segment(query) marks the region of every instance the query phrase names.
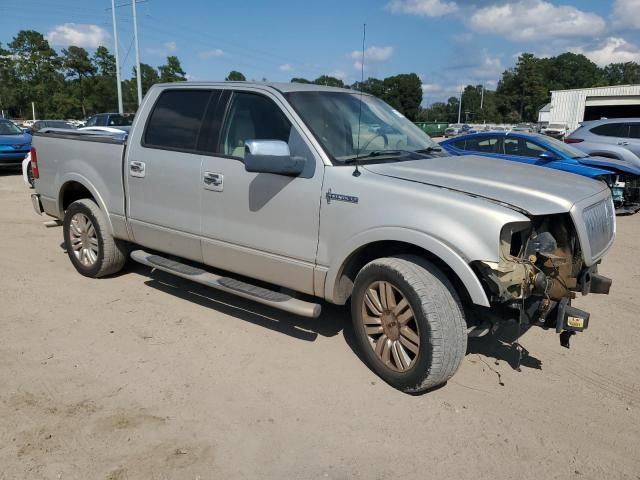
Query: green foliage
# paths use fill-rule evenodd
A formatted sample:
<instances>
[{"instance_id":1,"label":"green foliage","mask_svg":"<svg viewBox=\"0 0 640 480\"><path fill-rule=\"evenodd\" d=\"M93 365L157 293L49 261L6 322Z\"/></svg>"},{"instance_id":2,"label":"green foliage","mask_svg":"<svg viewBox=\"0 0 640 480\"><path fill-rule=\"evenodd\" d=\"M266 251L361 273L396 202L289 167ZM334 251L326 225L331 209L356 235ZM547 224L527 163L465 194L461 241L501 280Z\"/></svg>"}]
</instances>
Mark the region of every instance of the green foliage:
<instances>
[{"instance_id":1,"label":"green foliage","mask_svg":"<svg viewBox=\"0 0 640 480\"><path fill-rule=\"evenodd\" d=\"M227 81L246 81L246 78L241 72L233 70L229 74L225 79Z\"/></svg>"},{"instance_id":2,"label":"green foliage","mask_svg":"<svg viewBox=\"0 0 640 480\"><path fill-rule=\"evenodd\" d=\"M422 92L422 85L420 79L414 72L410 74L402 74L385 78L384 80L374 78L370 78L362 82L357 82L352 85L352 89L365 92L380 98L402 113L408 118L415 121L419 118L421 112Z\"/></svg>"},{"instance_id":3,"label":"green foliage","mask_svg":"<svg viewBox=\"0 0 640 480\"><path fill-rule=\"evenodd\" d=\"M115 57L102 45L91 55L82 47L70 46L59 53L54 50L40 32L23 30L19 32L7 46L0 45L0 107L7 116L17 118L31 118L31 102L35 103L37 118L83 118L92 114L117 110L117 91ZM157 70L149 65L141 64L143 94L155 83L186 80L185 74L177 57L171 56ZM134 112L137 108L137 89L134 69L134 77L123 81L123 94L126 110Z\"/></svg>"}]
</instances>

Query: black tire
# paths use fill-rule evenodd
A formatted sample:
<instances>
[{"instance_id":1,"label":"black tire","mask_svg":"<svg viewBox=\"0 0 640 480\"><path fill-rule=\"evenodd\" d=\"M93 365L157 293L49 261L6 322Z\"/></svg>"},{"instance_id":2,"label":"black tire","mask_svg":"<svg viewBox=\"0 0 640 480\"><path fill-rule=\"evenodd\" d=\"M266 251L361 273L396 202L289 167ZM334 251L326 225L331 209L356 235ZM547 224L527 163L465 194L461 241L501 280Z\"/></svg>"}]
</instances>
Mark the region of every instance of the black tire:
<instances>
[{"instance_id":1,"label":"black tire","mask_svg":"<svg viewBox=\"0 0 640 480\"><path fill-rule=\"evenodd\" d=\"M64 242L67 253L73 265L80 274L93 278L97 278L113 274L123 269L128 257L128 243L113 238L109 233L108 225L104 214L92 199L81 199L72 203L65 212L63 227ZM91 265L84 265L74 252L71 239L71 221L74 216L80 213L87 217L95 229L95 236L97 240L97 257Z\"/></svg>"},{"instance_id":2,"label":"black tire","mask_svg":"<svg viewBox=\"0 0 640 480\"><path fill-rule=\"evenodd\" d=\"M31 188L34 188L34 179L33 175L32 166L31 162L29 162L27 168L27 176L28 184L29 182Z\"/></svg>"},{"instance_id":3,"label":"black tire","mask_svg":"<svg viewBox=\"0 0 640 480\"><path fill-rule=\"evenodd\" d=\"M431 263L421 257L412 255L405 255L374 260L361 269L356 278L351 300L352 318L356 340L365 362L375 373L392 386L405 392L416 393L432 389L445 383L452 377L459 367L466 353L467 343L467 328L462 307L454 288L444 274ZM405 371L397 371L389 364L385 364L382 358L375 353L373 342L365 331L364 312L365 292L376 282L386 282L391 284L407 301L413 311L412 321L416 327L420 343L412 363Z\"/></svg>"}]
</instances>

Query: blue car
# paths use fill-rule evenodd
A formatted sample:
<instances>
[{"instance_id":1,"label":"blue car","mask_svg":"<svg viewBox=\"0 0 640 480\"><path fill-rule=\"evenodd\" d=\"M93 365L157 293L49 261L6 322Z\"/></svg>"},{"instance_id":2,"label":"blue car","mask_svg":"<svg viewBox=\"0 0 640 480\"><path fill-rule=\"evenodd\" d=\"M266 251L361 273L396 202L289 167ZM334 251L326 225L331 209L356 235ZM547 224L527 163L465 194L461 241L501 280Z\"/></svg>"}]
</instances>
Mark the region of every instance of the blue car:
<instances>
[{"instance_id":1,"label":"blue car","mask_svg":"<svg viewBox=\"0 0 640 480\"><path fill-rule=\"evenodd\" d=\"M618 213L633 213L640 209L635 188L630 188L640 179L640 169L636 166L620 160L602 157L590 156L579 150L556 139L541 134L514 132L485 132L460 136L442 141L440 145L452 155L466 155L470 154L493 157L565 171L596 179L604 180L610 185Z\"/></svg>"},{"instance_id":2,"label":"blue car","mask_svg":"<svg viewBox=\"0 0 640 480\"><path fill-rule=\"evenodd\" d=\"M4 119L0 119L0 168L20 169L23 160L29 152L31 148L32 139L31 135L18 127L11 121Z\"/></svg>"}]
</instances>

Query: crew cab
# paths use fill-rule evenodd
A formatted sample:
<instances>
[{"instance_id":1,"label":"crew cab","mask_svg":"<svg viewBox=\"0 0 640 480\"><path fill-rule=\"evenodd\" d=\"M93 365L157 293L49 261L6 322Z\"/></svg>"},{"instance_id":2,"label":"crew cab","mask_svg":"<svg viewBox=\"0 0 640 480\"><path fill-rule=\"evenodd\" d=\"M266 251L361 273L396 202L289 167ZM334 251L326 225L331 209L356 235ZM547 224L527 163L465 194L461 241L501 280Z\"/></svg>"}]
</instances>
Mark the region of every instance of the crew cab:
<instances>
[{"instance_id":1,"label":"crew cab","mask_svg":"<svg viewBox=\"0 0 640 480\"><path fill-rule=\"evenodd\" d=\"M35 210L61 220L67 254L80 275L100 277L122 271L128 257L149 266L286 311L313 318L320 316L321 301L350 306L355 335L366 364L391 385L406 392L420 392L446 383L464 360L468 335L482 335L504 321L516 320L526 327L536 325L558 331L565 346L571 333L587 328L590 314L571 305L578 293L608 293L612 281L598 273L598 266L615 239L615 218L610 191L604 183L561 172L479 156L448 157L437 144L399 112L373 96L356 91L314 85L237 82L206 83L189 82L154 85L146 95L126 140L106 135L56 132L37 133L31 151L36 193L31 196Z\"/></svg>"}]
</instances>

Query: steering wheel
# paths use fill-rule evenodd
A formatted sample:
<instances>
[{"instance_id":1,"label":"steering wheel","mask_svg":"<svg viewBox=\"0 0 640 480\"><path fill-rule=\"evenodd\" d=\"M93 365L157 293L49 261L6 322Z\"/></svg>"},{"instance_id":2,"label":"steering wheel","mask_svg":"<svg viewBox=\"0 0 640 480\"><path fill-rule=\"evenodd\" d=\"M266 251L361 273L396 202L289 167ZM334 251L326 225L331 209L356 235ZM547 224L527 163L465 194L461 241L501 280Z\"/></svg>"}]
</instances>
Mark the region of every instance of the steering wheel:
<instances>
[{"instance_id":1,"label":"steering wheel","mask_svg":"<svg viewBox=\"0 0 640 480\"><path fill-rule=\"evenodd\" d=\"M384 148L388 147L388 138L386 134L382 133L383 134L377 134L368 141L364 146L360 148L360 151L366 150L366 149L376 138L381 137L384 139Z\"/></svg>"}]
</instances>

